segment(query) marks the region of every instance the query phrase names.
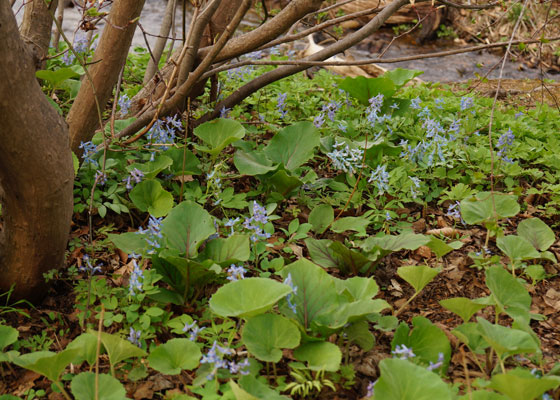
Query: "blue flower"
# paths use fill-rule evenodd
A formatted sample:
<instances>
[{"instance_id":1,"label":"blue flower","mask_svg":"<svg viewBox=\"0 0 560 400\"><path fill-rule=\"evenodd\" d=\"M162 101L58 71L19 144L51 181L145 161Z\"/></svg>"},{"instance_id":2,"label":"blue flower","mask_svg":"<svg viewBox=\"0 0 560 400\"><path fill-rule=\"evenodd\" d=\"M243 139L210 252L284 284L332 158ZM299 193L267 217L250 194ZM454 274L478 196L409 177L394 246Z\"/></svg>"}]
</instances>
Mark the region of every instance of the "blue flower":
<instances>
[{"instance_id":1,"label":"blue flower","mask_svg":"<svg viewBox=\"0 0 560 400\"><path fill-rule=\"evenodd\" d=\"M353 174L356 171L361 168L363 157L363 150L358 148L351 149L348 145L343 142L336 142L333 146L333 150L326 154L333 163L333 167L344 172Z\"/></svg>"},{"instance_id":2,"label":"blue flower","mask_svg":"<svg viewBox=\"0 0 560 400\"><path fill-rule=\"evenodd\" d=\"M142 282L144 277L143 272L139 267L136 258L132 260L133 265L133 269L130 276L129 283L129 294L133 297L137 292L139 293L143 291L143 284Z\"/></svg>"},{"instance_id":3,"label":"blue flower","mask_svg":"<svg viewBox=\"0 0 560 400\"><path fill-rule=\"evenodd\" d=\"M368 178L368 183L376 182L375 183L378 189L380 195L389 190L389 184L388 186L389 178L389 174L386 170L386 165L379 166L379 164L376 169L372 172L369 179Z\"/></svg>"},{"instance_id":4,"label":"blue flower","mask_svg":"<svg viewBox=\"0 0 560 400\"><path fill-rule=\"evenodd\" d=\"M119 98L118 103L121 113L124 115L128 114L129 110L129 109L131 106L131 101L127 95L125 94L124 94Z\"/></svg>"},{"instance_id":5,"label":"blue flower","mask_svg":"<svg viewBox=\"0 0 560 400\"><path fill-rule=\"evenodd\" d=\"M285 103L287 97L287 93L282 93L278 95L277 102L277 109L280 114L282 119L286 116L287 112L285 109L286 104Z\"/></svg>"},{"instance_id":6,"label":"blue flower","mask_svg":"<svg viewBox=\"0 0 560 400\"><path fill-rule=\"evenodd\" d=\"M471 97L461 97L460 102L460 107L462 111L464 111L472 107L473 107L474 101L475 100Z\"/></svg>"},{"instance_id":7,"label":"blue flower","mask_svg":"<svg viewBox=\"0 0 560 400\"><path fill-rule=\"evenodd\" d=\"M245 278L244 273L248 272L247 271L242 265L236 266L235 264L231 264L229 269L227 271L228 276L227 279L231 281L234 281L241 280Z\"/></svg>"},{"instance_id":8,"label":"blue flower","mask_svg":"<svg viewBox=\"0 0 560 400\"><path fill-rule=\"evenodd\" d=\"M508 127L508 131L500 136L498 140L497 146L499 150L497 156L507 163L511 163L513 162L508 156L507 158L507 154L510 148L513 144L515 137L510 129Z\"/></svg>"},{"instance_id":9,"label":"blue flower","mask_svg":"<svg viewBox=\"0 0 560 400\"><path fill-rule=\"evenodd\" d=\"M231 110L231 108L226 108L224 105L220 111L220 118L228 118L229 113Z\"/></svg>"},{"instance_id":10,"label":"blue flower","mask_svg":"<svg viewBox=\"0 0 560 400\"><path fill-rule=\"evenodd\" d=\"M421 99L418 97L417 97L411 100L410 108L411 107L413 109L421 109L420 103L421 105Z\"/></svg>"},{"instance_id":11,"label":"blue flower","mask_svg":"<svg viewBox=\"0 0 560 400\"><path fill-rule=\"evenodd\" d=\"M80 149L83 149L83 154L82 156L84 164L86 164L90 163L93 165L97 166L98 162L92 158L96 153L96 147L98 146L94 145L91 141L84 142L82 141L79 146Z\"/></svg>"},{"instance_id":12,"label":"blue flower","mask_svg":"<svg viewBox=\"0 0 560 400\"><path fill-rule=\"evenodd\" d=\"M286 298L288 305L288 306L292 311L295 315L297 312L296 303L292 303L292 299L293 295L297 294L298 287L293 284L291 274L290 272L287 277L284 279L283 284L288 285L291 289L292 287L292 293L288 294Z\"/></svg>"},{"instance_id":13,"label":"blue flower","mask_svg":"<svg viewBox=\"0 0 560 400\"><path fill-rule=\"evenodd\" d=\"M141 234L146 235L145 239L149 247L146 254L154 254L157 249L161 247L160 240L163 237L161 232L161 228L160 224L163 218L164 217L156 218L150 215L148 227L147 229L138 228L137 234Z\"/></svg>"},{"instance_id":14,"label":"blue flower","mask_svg":"<svg viewBox=\"0 0 560 400\"><path fill-rule=\"evenodd\" d=\"M430 371L432 371L438 369L442 367L444 362L444 354L440 352L438 355L438 361L435 363L429 362L429 366L426 368Z\"/></svg>"},{"instance_id":15,"label":"blue flower","mask_svg":"<svg viewBox=\"0 0 560 400\"><path fill-rule=\"evenodd\" d=\"M130 327L130 331L128 339L131 343L139 347L141 347L140 339L141 335L141 331L137 331L132 327Z\"/></svg>"},{"instance_id":16,"label":"blue flower","mask_svg":"<svg viewBox=\"0 0 560 400\"><path fill-rule=\"evenodd\" d=\"M133 180L136 184L141 182L143 177L144 177L144 173L138 169L134 168L127 177L122 181L126 181L126 186L127 190L132 190L133 188L132 182Z\"/></svg>"},{"instance_id":17,"label":"blue flower","mask_svg":"<svg viewBox=\"0 0 560 400\"><path fill-rule=\"evenodd\" d=\"M315 126L315 127L319 128L323 125L325 121L324 117L324 113L321 113L315 117L313 121L313 123Z\"/></svg>"},{"instance_id":18,"label":"blue flower","mask_svg":"<svg viewBox=\"0 0 560 400\"><path fill-rule=\"evenodd\" d=\"M245 228L253 232L250 238L254 243L259 239L268 239L271 235L268 233L264 232L263 227L268 222L268 218L265 207L260 206L255 200L253 203L253 214L250 218L246 218L243 224Z\"/></svg>"},{"instance_id":19,"label":"blue flower","mask_svg":"<svg viewBox=\"0 0 560 400\"><path fill-rule=\"evenodd\" d=\"M396 345L395 349L391 353L396 356L399 356L400 359L405 360L407 359L416 357L417 356L413 353L412 348L409 348L405 345Z\"/></svg>"},{"instance_id":20,"label":"blue flower","mask_svg":"<svg viewBox=\"0 0 560 400\"><path fill-rule=\"evenodd\" d=\"M198 327L197 322L198 321L194 321L190 324L186 323L182 331L186 333L186 332L190 332L188 340L195 342L197 338L199 333L206 328L202 327Z\"/></svg>"},{"instance_id":21,"label":"blue flower","mask_svg":"<svg viewBox=\"0 0 560 400\"><path fill-rule=\"evenodd\" d=\"M90 258L87 254L82 257L83 263L82 265L77 268L81 271L85 272L90 276L94 275L96 272L101 273L101 269L100 265L93 267L90 260Z\"/></svg>"}]
</instances>

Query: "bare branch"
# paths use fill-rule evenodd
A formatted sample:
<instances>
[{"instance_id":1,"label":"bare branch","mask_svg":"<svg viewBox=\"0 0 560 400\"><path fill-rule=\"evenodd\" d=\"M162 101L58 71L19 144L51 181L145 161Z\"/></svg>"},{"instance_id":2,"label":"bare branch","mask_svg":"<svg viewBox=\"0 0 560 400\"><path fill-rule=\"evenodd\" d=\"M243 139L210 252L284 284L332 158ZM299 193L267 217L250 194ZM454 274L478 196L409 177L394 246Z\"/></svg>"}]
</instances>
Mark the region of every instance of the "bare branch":
<instances>
[{"instance_id":1,"label":"bare branch","mask_svg":"<svg viewBox=\"0 0 560 400\"><path fill-rule=\"evenodd\" d=\"M437 0L438 2L443 4L449 7L452 7L460 9L481 10L495 7L499 5L501 5L502 1L498 1L491 3L481 5L459 4L451 2L447 0Z\"/></svg>"}]
</instances>

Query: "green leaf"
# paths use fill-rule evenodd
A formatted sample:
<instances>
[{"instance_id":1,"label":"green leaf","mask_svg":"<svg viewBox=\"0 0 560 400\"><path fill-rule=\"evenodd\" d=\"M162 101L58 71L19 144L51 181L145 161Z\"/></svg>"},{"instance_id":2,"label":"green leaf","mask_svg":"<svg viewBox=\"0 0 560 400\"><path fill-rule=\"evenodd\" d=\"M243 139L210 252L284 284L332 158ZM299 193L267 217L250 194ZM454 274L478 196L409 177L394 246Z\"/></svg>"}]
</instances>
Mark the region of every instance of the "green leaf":
<instances>
[{"instance_id":1,"label":"green leaf","mask_svg":"<svg viewBox=\"0 0 560 400\"><path fill-rule=\"evenodd\" d=\"M371 261L365 256L359 252L348 248L343 243L335 241L328 246L338 261L338 268L345 274L350 274L357 275L360 271L365 270L371 265Z\"/></svg>"},{"instance_id":2,"label":"green leaf","mask_svg":"<svg viewBox=\"0 0 560 400\"><path fill-rule=\"evenodd\" d=\"M335 221L331 226L331 230L336 233L342 233L348 231L353 231L357 232L357 236L366 236L366 228L371 222L370 218L363 217L347 217L341 218Z\"/></svg>"},{"instance_id":3,"label":"green leaf","mask_svg":"<svg viewBox=\"0 0 560 400\"><path fill-rule=\"evenodd\" d=\"M144 175L144 179L154 179L159 173L173 164L173 160L171 158L164 155L157 156L153 162L152 161L145 163L135 163L128 166L127 169L129 172L135 169L142 171Z\"/></svg>"},{"instance_id":4,"label":"green leaf","mask_svg":"<svg viewBox=\"0 0 560 400\"><path fill-rule=\"evenodd\" d=\"M292 171L311 159L314 153L314 149L319 146L320 135L318 130L311 122L306 121L296 123L283 129L272 138L264 151L267 157L274 162L283 164L287 170Z\"/></svg>"},{"instance_id":5,"label":"green leaf","mask_svg":"<svg viewBox=\"0 0 560 400\"><path fill-rule=\"evenodd\" d=\"M514 277L503 268L499 266L496 266L486 269L486 286L490 289L493 299L500 309L510 314L515 320L515 316L519 316L526 320L530 318L529 313L532 300L530 295L525 287Z\"/></svg>"},{"instance_id":6,"label":"green leaf","mask_svg":"<svg viewBox=\"0 0 560 400\"><path fill-rule=\"evenodd\" d=\"M339 87L347 92L361 103L364 105L369 105L369 99L379 94L383 94L385 99L390 98L396 91L395 83L389 77L367 78L359 76L355 78L346 78L339 83Z\"/></svg>"},{"instance_id":7,"label":"green leaf","mask_svg":"<svg viewBox=\"0 0 560 400\"><path fill-rule=\"evenodd\" d=\"M158 180L147 179L135 185L130 193L130 197L132 201L138 209L144 212L148 212L153 216L157 218L168 214L173 206L173 196L163 188Z\"/></svg>"},{"instance_id":8,"label":"green leaf","mask_svg":"<svg viewBox=\"0 0 560 400\"><path fill-rule=\"evenodd\" d=\"M451 356L451 346L449 340L444 332L425 317L417 316L412 319L413 328L411 332L407 324L402 322L395 332L391 345L394 351L396 345L405 345L413 350L414 354L422 360L426 365L430 362L436 363L441 352L444 356L444 362L442 367L437 369L445 371L447 370Z\"/></svg>"},{"instance_id":9,"label":"green leaf","mask_svg":"<svg viewBox=\"0 0 560 400\"><path fill-rule=\"evenodd\" d=\"M202 259L210 259L222 266L228 266L233 263L243 262L248 260L250 256L250 244L248 235L239 235L235 234L227 238L218 238L208 241L204 250L199 257Z\"/></svg>"},{"instance_id":10,"label":"green leaf","mask_svg":"<svg viewBox=\"0 0 560 400\"><path fill-rule=\"evenodd\" d=\"M497 247L501 250L513 261L518 261L539 258L540 254L531 244L531 243L522 237L514 235L509 235L507 236L499 237L496 241Z\"/></svg>"},{"instance_id":11,"label":"green leaf","mask_svg":"<svg viewBox=\"0 0 560 400\"><path fill-rule=\"evenodd\" d=\"M272 185L276 191L285 196L303 184L301 180L293 176L288 175L286 171L282 170L279 170L266 180L266 182Z\"/></svg>"},{"instance_id":12,"label":"green leaf","mask_svg":"<svg viewBox=\"0 0 560 400\"><path fill-rule=\"evenodd\" d=\"M240 174L252 176L265 174L277 168L277 165L273 165L272 161L269 160L263 152L256 151L246 152L237 149L233 159L235 167L237 168Z\"/></svg>"},{"instance_id":13,"label":"green leaf","mask_svg":"<svg viewBox=\"0 0 560 400\"><path fill-rule=\"evenodd\" d=\"M73 361L73 363L78 364L80 362L85 360L90 366L94 365L97 355L97 336L87 332L82 334L75 339L69 344L68 343L67 349L78 349L78 360Z\"/></svg>"},{"instance_id":14,"label":"green leaf","mask_svg":"<svg viewBox=\"0 0 560 400\"><path fill-rule=\"evenodd\" d=\"M367 252L371 251L372 249L379 248L393 252L399 251L404 249L411 250L415 250L423 245L427 245L430 241L432 237L408 232L397 235L388 235L380 237L371 237L367 239L362 243L361 247Z\"/></svg>"},{"instance_id":15,"label":"green leaf","mask_svg":"<svg viewBox=\"0 0 560 400\"><path fill-rule=\"evenodd\" d=\"M203 141L207 146L195 145L198 150L209 153L213 157L217 156L225 147L234 142L241 139L245 136L245 128L237 121L230 119L219 118L204 123L194 129L193 133Z\"/></svg>"},{"instance_id":16,"label":"green leaf","mask_svg":"<svg viewBox=\"0 0 560 400\"><path fill-rule=\"evenodd\" d=\"M193 342L188 339L182 338L176 338L170 340L151 351L148 360L150 367L166 375L176 375L180 374L182 370L192 370L198 366L201 355L199 347Z\"/></svg>"},{"instance_id":17,"label":"green leaf","mask_svg":"<svg viewBox=\"0 0 560 400\"><path fill-rule=\"evenodd\" d=\"M434 268L424 265L419 266L405 266L398 268L397 273L400 277L408 283L414 288L416 293L420 292L441 270L438 268Z\"/></svg>"},{"instance_id":18,"label":"green leaf","mask_svg":"<svg viewBox=\"0 0 560 400\"><path fill-rule=\"evenodd\" d=\"M161 223L163 233L167 238L168 244L182 254L186 254L189 257L194 257L200 244L216 231L210 214L199 205L191 201L185 201L172 209L166 218Z\"/></svg>"},{"instance_id":19,"label":"green leaf","mask_svg":"<svg viewBox=\"0 0 560 400\"><path fill-rule=\"evenodd\" d=\"M320 204L312 210L310 214L308 219L309 223L313 226L313 230L318 234L322 234L333 221L334 219L334 211L332 207L328 204Z\"/></svg>"},{"instance_id":20,"label":"green leaf","mask_svg":"<svg viewBox=\"0 0 560 400\"><path fill-rule=\"evenodd\" d=\"M111 376L106 374L99 374L97 381L95 372L82 372L73 378L71 384L71 391L76 400L94 400L98 399L109 400L122 400L126 398L126 391L123 385L118 380ZM98 397L95 396L95 391L96 383L98 383Z\"/></svg>"},{"instance_id":21,"label":"green leaf","mask_svg":"<svg viewBox=\"0 0 560 400\"><path fill-rule=\"evenodd\" d=\"M134 253L141 254L143 250L146 246L145 236L136 232L128 232L120 234L107 234L108 238L116 247L129 254Z\"/></svg>"},{"instance_id":22,"label":"green leaf","mask_svg":"<svg viewBox=\"0 0 560 400\"><path fill-rule=\"evenodd\" d=\"M340 349L335 344L328 342L311 342L300 345L301 346L294 350L294 357L300 361L306 362L309 369L316 371L325 370L325 371L336 372L340 367L342 356Z\"/></svg>"},{"instance_id":23,"label":"green leaf","mask_svg":"<svg viewBox=\"0 0 560 400\"><path fill-rule=\"evenodd\" d=\"M36 77L43 80L47 81L54 88L58 87L61 83L69 79L75 78L79 78L80 74L77 72L75 68L69 67L60 68L55 71L49 70L42 70L36 71Z\"/></svg>"},{"instance_id":24,"label":"green leaf","mask_svg":"<svg viewBox=\"0 0 560 400\"><path fill-rule=\"evenodd\" d=\"M431 236L430 241L426 245L435 253L437 257L442 257L452 251L457 249L457 247L451 245L436 237ZM459 246L458 248L462 247L462 243L458 242Z\"/></svg>"},{"instance_id":25,"label":"green leaf","mask_svg":"<svg viewBox=\"0 0 560 400\"><path fill-rule=\"evenodd\" d=\"M412 70L397 68L386 72L381 76L391 79L395 85L399 88L403 86L408 82L418 76L425 72L418 70Z\"/></svg>"},{"instance_id":26,"label":"green leaf","mask_svg":"<svg viewBox=\"0 0 560 400\"><path fill-rule=\"evenodd\" d=\"M489 345L482 336L479 329L479 324L472 322L461 324L450 332L457 337L461 341L467 345L471 351L477 354L484 354Z\"/></svg>"},{"instance_id":27,"label":"green leaf","mask_svg":"<svg viewBox=\"0 0 560 400\"><path fill-rule=\"evenodd\" d=\"M493 324L484 319L479 317L477 321L479 328L481 334L486 341L496 352L499 357L504 359L515 354L535 353L539 350L539 346L534 340L529 333L515 329Z\"/></svg>"},{"instance_id":28,"label":"green leaf","mask_svg":"<svg viewBox=\"0 0 560 400\"><path fill-rule=\"evenodd\" d=\"M333 278L323 269L306 259L302 259L290 264L280 271L281 276L286 279L290 273L293 284L297 289L296 293L292 295L291 301L296 307L296 320L306 329L310 328L313 323L318 323L320 315L331 315L334 310L338 308L338 296ZM293 317L294 313L287 305L287 300L281 301L281 310L287 317Z\"/></svg>"},{"instance_id":29,"label":"green leaf","mask_svg":"<svg viewBox=\"0 0 560 400\"><path fill-rule=\"evenodd\" d=\"M525 219L519 223L517 230L518 234L529 242L532 246L538 250L543 251L547 250L555 241L555 235L551 228L548 225L538 218L531 218L529 219Z\"/></svg>"},{"instance_id":30,"label":"green leaf","mask_svg":"<svg viewBox=\"0 0 560 400\"><path fill-rule=\"evenodd\" d=\"M340 260L339 259L330 248L331 240L325 239L319 240L311 238L306 238L304 242L309 252L312 261L317 264L325 268L338 268Z\"/></svg>"},{"instance_id":31,"label":"green leaf","mask_svg":"<svg viewBox=\"0 0 560 400\"><path fill-rule=\"evenodd\" d=\"M238 385L235 381L231 380L230 379L229 384L235 397L235 400L259 400L259 398L252 395L247 392Z\"/></svg>"},{"instance_id":32,"label":"green leaf","mask_svg":"<svg viewBox=\"0 0 560 400\"><path fill-rule=\"evenodd\" d=\"M450 400L454 398L449 387L436 373L429 371L425 368L414 364L406 360L402 360L397 358L386 358L379 363L381 374L375 386L375 399L386 400Z\"/></svg>"},{"instance_id":33,"label":"green leaf","mask_svg":"<svg viewBox=\"0 0 560 400\"><path fill-rule=\"evenodd\" d=\"M479 390L480 391L475 391L467 394L463 396L459 397L459 400L509 400L509 398L494 392Z\"/></svg>"},{"instance_id":34,"label":"green leaf","mask_svg":"<svg viewBox=\"0 0 560 400\"><path fill-rule=\"evenodd\" d=\"M78 349L67 349L59 353L55 353L48 351L42 351L25 354L20 356L14 360L14 363L19 366L30 370L45 376L50 380L54 382L58 382L62 373L69 364L75 359L78 354Z\"/></svg>"},{"instance_id":35,"label":"green leaf","mask_svg":"<svg viewBox=\"0 0 560 400\"><path fill-rule=\"evenodd\" d=\"M371 331L370 331L368 322L365 320L360 320L353 323L344 329L344 333L346 334L347 341L348 340L355 343L362 348L366 352L372 349L375 343L375 339Z\"/></svg>"},{"instance_id":36,"label":"green leaf","mask_svg":"<svg viewBox=\"0 0 560 400\"><path fill-rule=\"evenodd\" d=\"M455 297L457 298L444 299L439 302L442 306L453 312L462 318L464 322L468 322L473 315L478 311L486 307L485 305L475 303L470 299L463 297Z\"/></svg>"},{"instance_id":37,"label":"green leaf","mask_svg":"<svg viewBox=\"0 0 560 400\"><path fill-rule=\"evenodd\" d=\"M373 278L361 277L354 277L344 280L342 279L334 278L337 292L346 296L347 296L350 301L367 300L372 298L377 295L379 288L377 284Z\"/></svg>"},{"instance_id":38,"label":"green leaf","mask_svg":"<svg viewBox=\"0 0 560 400\"><path fill-rule=\"evenodd\" d=\"M511 400L524 400L540 398L547 391L557 388L560 384L560 378L556 376L535 377L529 371L525 370L516 369L503 374L498 374L493 376L489 387L507 396Z\"/></svg>"},{"instance_id":39,"label":"green leaf","mask_svg":"<svg viewBox=\"0 0 560 400\"><path fill-rule=\"evenodd\" d=\"M1 351L6 347L16 342L19 335L18 331L16 329L9 326L4 325L0 325L0 351Z\"/></svg>"},{"instance_id":40,"label":"green leaf","mask_svg":"<svg viewBox=\"0 0 560 400\"><path fill-rule=\"evenodd\" d=\"M275 314L261 314L248 319L242 331L242 339L248 351L258 359L262 361L278 363L282 357L282 353L281 349L287 348L292 349L296 347L300 344L300 333L298 327L288 319L282 316Z\"/></svg>"},{"instance_id":41,"label":"green leaf","mask_svg":"<svg viewBox=\"0 0 560 400\"><path fill-rule=\"evenodd\" d=\"M171 148L166 151L165 155L170 157L174 163L171 166L171 170L176 176L189 175L198 175L202 173L200 166L200 161L190 150L183 148Z\"/></svg>"},{"instance_id":42,"label":"green leaf","mask_svg":"<svg viewBox=\"0 0 560 400\"><path fill-rule=\"evenodd\" d=\"M239 383L244 390L259 399L274 400L288 400L288 398L279 394L265 383L262 382L253 376L251 375L246 375L239 378Z\"/></svg>"},{"instance_id":43,"label":"green leaf","mask_svg":"<svg viewBox=\"0 0 560 400\"><path fill-rule=\"evenodd\" d=\"M467 224L479 224L493 220L495 218L506 218L515 216L519 212L520 208L516 196L497 193L485 192L481 192L472 198L462 200L460 204L461 214ZM496 212L494 214L494 206Z\"/></svg>"},{"instance_id":44,"label":"green leaf","mask_svg":"<svg viewBox=\"0 0 560 400\"><path fill-rule=\"evenodd\" d=\"M263 313L273 307L275 303L293 290L288 286L271 279L263 278L247 278L240 280L231 282L219 288L209 301L210 309L216 314L224 317L228 316L246 318Z\"/></svg>"},{"instance_id":45,"label":"green leaf","mask_svg":"<svg viewBox=\"0 0 560 400\"><path fill-rule=\"evenodd\" d=\"M116 335L103 332L100 333L101 341L108 355L110 363L113 366L126 359L138 357L144 357L148 354L143 350L124 339ZM93 330L91 333L95 336L99 333Z\"/></svg>"}]
</instances>

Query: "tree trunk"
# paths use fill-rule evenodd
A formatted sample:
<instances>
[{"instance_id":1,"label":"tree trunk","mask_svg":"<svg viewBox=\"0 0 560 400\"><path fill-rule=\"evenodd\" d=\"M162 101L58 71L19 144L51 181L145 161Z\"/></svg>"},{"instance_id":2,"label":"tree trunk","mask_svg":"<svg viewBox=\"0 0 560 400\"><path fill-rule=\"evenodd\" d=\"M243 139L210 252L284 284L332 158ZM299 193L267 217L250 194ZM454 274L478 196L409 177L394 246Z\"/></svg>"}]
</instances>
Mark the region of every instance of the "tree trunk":
<instances>
[{"instance_id":1,"label":"tree trunk","mask_svg":"<svg viewBox=\"0 0 560 400\"><path fill-rule=\"evenodd\" d=\"M46 294L43 273L62 266L69 233L73 206L73 166L66 124L50 104L37 83L33 61L27 53L18 31L16 21L8 2L0 0L0 35L2 42L0 50L0 110L2 125L0 132L0 177L3 225L0 234L0 294L15 286L14 296L36 301Z\"/></svg>"},{"instance_id":2,"label":"tree trunk","mask_svg":"<svg viewBox=\"0 0 560 400\"><path fill-rule=\"evenodd\" d=\"M112 94L112 90L117 82L121 69L125 63L137 23L137 19L140 15L144 4L144 0L121 0L114 2L110 11L109 20L105 27L89 71L93 81L93 88L88 78L84 76L84 81L67 117L70 133L71 149L79 158L83 152L79 147L81 142L90 141L96 129L100 128L99 116L95 96L102 113Z\"/></svg>"},{"instance_id":3,"label":"tree trunk","mask_svg":"<svg viewBox=\"0 0 560 400\"><path fill-rule=\"evenodd\" d=\"M29 51L33 58L36 69L44 69L51 37L51 33L53 21L53 16L57 8L58 0L52 0L49 4L44 0L33 0L26 4L24 10L24 15L20 31L23 41L27 44Z\"/></svg>"}]
</instances>

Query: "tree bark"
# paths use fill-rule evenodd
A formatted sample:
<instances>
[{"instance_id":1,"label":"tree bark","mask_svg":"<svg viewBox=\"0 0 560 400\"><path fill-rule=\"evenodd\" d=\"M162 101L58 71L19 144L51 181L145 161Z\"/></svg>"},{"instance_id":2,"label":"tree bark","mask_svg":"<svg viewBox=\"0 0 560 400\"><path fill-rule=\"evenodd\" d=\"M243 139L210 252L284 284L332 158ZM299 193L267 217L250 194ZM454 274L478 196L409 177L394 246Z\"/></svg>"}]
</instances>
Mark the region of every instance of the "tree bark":
<instances>
[{"instance_id":1,"label":"tree bark","mask_svg":"<svg viewBox=\"0 0 560 400\"><path fill-rule=\"evenodd\" d=\"M159 34L152 52L152 56L149 61L146 69L143 81L144 85L148 83L150 79L154 76L158 69L158 64L167 42L167 38L170 32L173 21L172 20L176 6L176 0L168 0L163 20L160 29Z\"/></svg>"},{"instance_id":2,"label":"tree bark","mask_svg":"<svg viewBox=\"0 0 560 400\"><path fill-rule=\"evenodd\" d=\"M43 273L62 266L69 233L73 206L73 166L68 137L68 131L64 121L49 103L36 80L34 64L25 49L25 45L20 37L15 19L8 2L0 0L0 35L2 42L0 50L0 114L3 123L0 132L0 177L3 225L0 234L0 293L5 292L15 285L14 297L35 301L46 294Z\"/></svg>"},{"instance_id":3,"label":"tree bark","mask_svg":"<svg viewBox=\"0 0 560 400\"><path fill-rule=\"evenodd\" d=\"M137 23L137 19L140 15L144 4L144 0L120 0L113 3L109 16L109 20L105 27L98 46L95 52L93 63L89 70L93 83L86 76L67 117L67 122L69 126L72 151L80 158L82 151L79 147L81 142L90 141L96 129L100 128L99 115L95 97L102 113L112 94L112 90L117 82L119 74L126 60Z\"/></svg>"},{"instance_id":4,"label":"tree bark","mask_svg":"<svg viewBox=\"0 0 560 400\"><path fill-rule=\"evenodd\" d=\"M51 38L51 33L53 21L52 17L57 9L58 0L53 0L48 3L44 0L32 0L25 5L23 19L20 32L23 40L27 45L29 51L33 58L36 69L45 69L46 59Z\"/></svg>"}]
</instances>

